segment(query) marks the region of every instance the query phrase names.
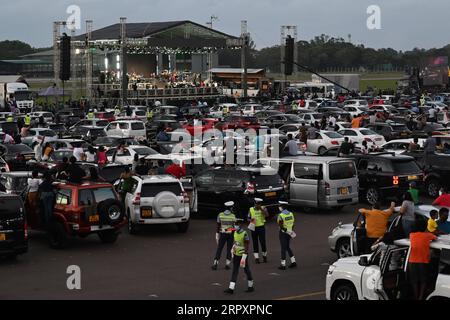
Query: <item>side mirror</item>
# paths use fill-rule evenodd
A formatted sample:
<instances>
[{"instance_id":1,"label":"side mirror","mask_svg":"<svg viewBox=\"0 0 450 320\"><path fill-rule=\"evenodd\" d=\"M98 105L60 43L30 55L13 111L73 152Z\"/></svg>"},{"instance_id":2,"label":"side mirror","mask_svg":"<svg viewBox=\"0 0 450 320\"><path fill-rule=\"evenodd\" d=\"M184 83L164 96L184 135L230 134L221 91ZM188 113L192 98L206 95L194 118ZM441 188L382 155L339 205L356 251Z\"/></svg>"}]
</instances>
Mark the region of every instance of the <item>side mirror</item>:
<instances>
[{"instance_id":1,"label":"side mirror","mask_svg":"<svg viewBox=\"0 0 450 320\"><path fill-rule=\"evenodd\" d=\"M358 263L359 265L365 267L370 266L369 260L367 256L361 256Z\"/></svg>"}]
</instances>

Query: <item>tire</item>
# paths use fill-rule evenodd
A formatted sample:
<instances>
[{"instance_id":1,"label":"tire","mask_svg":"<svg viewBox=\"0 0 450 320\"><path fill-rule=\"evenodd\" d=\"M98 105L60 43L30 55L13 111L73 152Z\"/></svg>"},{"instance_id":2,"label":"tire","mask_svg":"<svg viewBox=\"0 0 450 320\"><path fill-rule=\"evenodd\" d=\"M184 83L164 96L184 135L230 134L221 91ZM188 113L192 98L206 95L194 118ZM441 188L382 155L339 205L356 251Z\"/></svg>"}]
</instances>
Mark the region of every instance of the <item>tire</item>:
<instances>
[{"instance_id":1,"label":"tire","mask_svg":"<svg viewBox=\"0 0 450 320\"><path fill-rule=\"evenodd\" d=\"M368 188L365 193L365 199L369 204L373 205L377 202L380 201L380 194L377 188Z\"/></svg>"},{"instance_id":2,"label":"tire","mask_svg":"<svg viewBox=\"0 0 450 320\"><path fill-rule=\"evenodd\" d=\"M338 259L340 259L351 256L351 247L350 240L349 238L345 238L339 240L336 245L336 252Z\"/></svg>"},{"instance_id":3,"label":"tire","mask_svg":"<svg viewBox=\"0 0 450 320\"><path fill-rule=\"evenodd\" d=\"M67 247L69 239L68 235L63 224L58 222L51 222L51 223L47 232L47 236L49 241L50 247L56 249L63 249Z\"/></svg>"},{"instance_id":4,"label":"tire","mask_svg":"<svg viewBox=\"0 0 450 320\"><path fill-rule=\"evenodd\" d=\"M138 226L134 223L132 222L130 214L127 215L128 219L128 226L127 226L129 234L132 235L136 235L138 232Z\"/></svg>"},{"instance_id":5,"label":"tire","mask_svg":"<svg viewBox=\"0 0 450 320\"><path fill-rule=\"evenodd\" d=\"M436 179L433 178L433 179L428 180L426 183L426 191L428 196L434 199L435 199L439 196L439 192L441 188L441 186L440 182Z\"/></svg>"},{"instance_id":6,"label":"tire","mask_svg":"<svg viewBox=\"0 0 450 320\"><path fill-rule=\"evenodd\" d=\"M321 146L318 150L318 154L320 155L322 155L328 150L326 148L322 146L322 148Z\"/></svg>"},{"instance_id":7,"label":"tire","mask_svg":"<svg viewBox=\"0 0 450 320\"><path fill-rule=\"evenodd\" d=\"M109 244L115 243L118 238L119 233L114 230L108 230L99 232L98 231L98 235L102 243Z\"/></svg>"},{"instance_id":8,"label":"tire","mask_svg":"<svg viewBox=\"0 0 450 320\"><path fill-rule=\"evenodd\" d=\"M189 225L189 221L185 222L176 224L178 233L186 233L188 231Z\"/></svg>"},{"instance_id":9,"label":"tire","mask_svg":"<svg viewBox=\"0 0 450 320\"><path fill-rule=\"evenodd\" d=\"M124 211L121 202L113 199L109 199L102 202L98 205L98 210L102 224L114 226L118 224L123 221L124 217Z\"/></svg>"},{"instance_id":10,"label":"tire","mask_svg":"<svg viewBox=\"0 0 450 320\"><path fill-rule=\"evenodd\" d=\"M336 301L353 301L358 300L357 294L355 289L352 285L348 284L341 284L334 288L332 293L331 300Z\"/></svg>"}]
</instances>

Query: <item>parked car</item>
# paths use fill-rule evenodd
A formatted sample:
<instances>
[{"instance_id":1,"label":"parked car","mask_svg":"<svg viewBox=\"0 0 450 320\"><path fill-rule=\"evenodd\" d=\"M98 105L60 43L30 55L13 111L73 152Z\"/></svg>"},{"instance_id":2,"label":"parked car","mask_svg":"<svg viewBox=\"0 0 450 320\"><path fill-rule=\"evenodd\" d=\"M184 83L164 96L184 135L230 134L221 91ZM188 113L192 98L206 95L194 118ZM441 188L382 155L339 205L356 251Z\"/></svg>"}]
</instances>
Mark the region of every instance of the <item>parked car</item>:
<instances>
[{"instance_id":1,"label":"parked car","mask_svg":"<svg viewBox=\"0 0 450 320\"><path fill-rule=\"evenodd\" d=\"M19 195L0 193L0 257L14 258L18 255L26 253L28 250L28 233L26 223L26 215L23 201Z\"/></svg>"},{"instance_id":2,"label":"parked car","mask_svg":"<svg viewBox=\"0 0 450 320\"><path fill-rule=\"evenodd\" d=\"M0 156L7 162L8 166L11 171L17 171L26 170L26 161L32 160L35 155L34 150L24 144L0 144Z\"/></svg>"},{"instance_id":3,"label":"parked car","mask_svg":"<svg viewBox=\"0 0 450 320\"><path fill-rule=\"evenodd\" d=\"M296 115L288 114L279 114L277 115L273 115L267 118L262 121L262 124L268 126L272 128L278 128L284 125L291 124L297 124L302 122L301 118Z\"/></svg>"},{"instance_id":4,"label":"parked car","mask_svg":"<svg viewBox=\"0 0 450 320\"><path fill-rule=\"evenodd\" d=\"M374 153L370 154L353 154L348 157L355 160L358 171L359 183L359 191L361 199L371 204L388 199L400 200L408 189L411 182L415 182L418 188L423 187L423 182L424 174L415 161L413 157L401 155L397 156L393 154L385 153Z\"/></svg>"},{"instance_id":5,"label":"parked car","mask_svg":"<svg viewBox=\"0 0 450 320\"><path fill-rule=\"evenodd\" d=\"M348 129L341 130L337 132L344 136L349 138L351 142L360 147L362 146L363 140L367 142L369 147L373 145L380 147L387 142L384 137L369 129L365 128L350 128Z\"/></svg>"},{"instance_id":6,"label":"parked car","mask_svg":"<svg viewBox=\"0 0 450 320\"><path fill-rule=\"evenodd\" d=\"M277 159L263 159L265 163L278 170L279 174L288 188L288 200L291 205L300 206L308 210L312 208L337 209L341 209L346 205L358 204L358 178L355 164L353 160L333 157L301 156Z\"/></svg>"},{"instance_id":7,"label":"parked car","mask_svg":"<svg viewBox=\"0 0 450 320\"><path fill-rule=\"evenodd\" d=\"M349 257L338 260L329 267L326 279L326 299L331 300L387 300L412 299L412 292L406 272L408 263L408 256L411 246L409 239L395 240L396 247L387 250L383 256L379 250L370 255L363 255L359 257ZM450 237L443 236L430 244L431 256L430 266L427 270L426 278L430 280L426 289L426 300L450 300L450 248L449 244Z\"/></svg>"},{"instance_id":8,"label":"parked car","mask_svg":"<svg viewBox=\"0 0 450 320\"><path fill-rule=\"evenodd\" d=\"M71 130L77 127L92 127L92 126L105 128L109 123L109 121L104 119L84 119L78 122L74 125L69 128Z\"/></svg>"},{"instance_id":9,"label":"parked car","mask_svg":"<svg viewBox=\"0 0 450 320\"><path fill-rule=\"evenodd\" d=\"M412 132L407 128L405 124L391 123L378 123L374 124L370 124L365 127L383 136L387 142L388 141L398 139L402 139L411 138Z\"/></svg>"},{"instance_id":10,"label":"parked car","mask_svg":"<svg viewBox=\"0 0 450 320\"><path fill-rule=\"evenodd\" d=\"M135 234L138 230L139 226L155 224L175 224L179 232L187 232L189 226L190 216L189 199L180 181L173 177L168 175L160 175L156 176L133 176L132 181L133 185L131 193L127 193L125 200L125 208L128 220L128 230L131 234ZM116 184L116 190L120 190L120 179Z\"/></svg>"},{"instance_id":11,"label":"parked car","mask_svg":"<svg viewBox=\"0 0 450 320\"><path fill-rule=\"evenodd\" d=\"M207 209L211 214L216 215L223 209L223 203L234 200L235 204L236 214L242 218L246 217L249 209L254 204L254 198L260 198L264 200L264 205L269 206L270 211L274 213L274 208L270 208L270 204L277 206L279 200L285 199L285 195L284 182L273 168L264 167L266 168L240 167L236 168L230 168L210 169L197 174L194 179L198 194L198 207Z\"/></svg>"},{"instance_id":12,"label":"parked car","mask_svg":"<svg viewBox=\"0 0 450 320\"><path fill-rule=\"evenodd\" d=\"M115 121L110 123L105 129L107 136L117 137L124 138L135 138L146 139L146 131L144 123L142 121L132 120L121 120L119 121Z\"/></svg>"},{"instance_id":13,"label":"parked car","mask_svg":"<svg viewBox=\"0 0 450 320\"><path fill-rule=\"evenodd\" d=\"M397 140L392 140L386 143L381 146L381 151L384 152L394 153L398 155L403 153L408 152L409 147L413 139L401 139ZM424 148L423 147L425 140L426 139L419 139L418 143L420 148Z\"/></svg>"},{"instance_id":14,"label":"parked car","mask_svg":"<svg viewBox=\"0 0 450 320\"><path fill-rule=\"evenodd\" d=\"M307 151L319 154L323 154L325 152L330 148L334 147L339 146L344 142L344 137L339 133L332 131L325 131L321 130L323 131L316 132L314 137L308 137L307 146Z\"/></svg>"},{"instance_id":15,"label":"parked car","mask_svg":"<svg viewBox=\"0 0 450 320\"><path fill-rule=\"evenodd\" d=\"M131 145L126 147L123 154L116 154L116 148L112 148L108 150L106 154L109 162L114 162L114 163L131 165L133 162L135 154L137 154L139 158L145 158L146 156L158 154L158 152L151 148L146 146L140 145Z\"/></svg>"},{"instance_id":16,"label":"parked car","mask_svg":"<svg viewBox=\"0 0 450 320\"><path fill-rule=\"evenodd\" d=\"M59 183L54 186L56 190L56 198L54 208L53 216L49 225L45 225L42 220L39 208L27 212L28 220L28 226L32 229L47 232L50 247L60 249L65 248L69 244L70 238L78 236L83 238L93 234L97 234L102 242L107 243L112 243L117 240L120 228L126 224L126 220L122 204L112 185L108 183L99 183L87 182L80 185L68 183Z\"/></svg>"}]
</instances>

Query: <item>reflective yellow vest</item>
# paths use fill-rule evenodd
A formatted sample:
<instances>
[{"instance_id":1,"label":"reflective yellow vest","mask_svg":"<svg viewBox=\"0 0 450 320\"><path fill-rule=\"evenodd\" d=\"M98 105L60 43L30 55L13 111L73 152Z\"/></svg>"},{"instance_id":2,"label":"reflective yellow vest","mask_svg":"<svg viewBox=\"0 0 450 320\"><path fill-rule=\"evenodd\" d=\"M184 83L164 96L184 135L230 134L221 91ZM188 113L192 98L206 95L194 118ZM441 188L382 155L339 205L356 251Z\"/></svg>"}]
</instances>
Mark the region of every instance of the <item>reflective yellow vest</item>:
<instances>
[{"instance_id":1,"label":"reflective yellow vest","mask_svg":"<svg viewBox=\"0 0 450 320\"><path fill-rule=\"evenodd\" d=\"M245 239L247 234L245 230L241 229L234 233L234 255L238 256L242 256L245 252Z\"/></svg>"},{"instance_id":2,"label":"reflective yellow vest","mask_svg":"<svg viewBox=\"0 0 450 320\"><path fill-rule=\"evenodd\" d=\"M233 229L235 225L236 220L236 216L232 213L228 214L226 214L223 212L222 211L219 215L219 221L221 225L221 232L230 234L234 231L230 230Z\"/></svg>"},{"instance_id":3,"label":"reflective yellow vest","mask_svg":"<svg viewBox=\"0 0 450 320\"><path fill-rule=\"evenodd\" d=\"M279 214L279 218L282 220L283 224L283 228L286 229L286 232L290 232L293 231L293 228L295 220L294 216L292 212L283 212Z\"/></svg>"},{"instance_id":4,"label":"reflective yellow vest","mask_svg":"<svg viewBox=\"0 0 450 320\"><path fill-rule=\"evenodd\" d=\"M24 122L26 126L30 126L31 124L31 117L27 115L24 117Z\"/></svg>"},{"instance_id":5,"label":"reflective yellow vest","mask_svg":"<svg viewBox=\"0 0 450 320\"><path fill-rule=\"evenodd\" d=\"M250 218L255 220L255 226L258 227L264 226L266 221L265 217L264 212L261 208L261 210L257 210L253 207L251 208L250 209Z\"/></svg>"},{"instance_id":6,"label":"reflective yellow vest","mask_svg":"<svg viewBox=\"0 0 450 320\"><path fill-rule=\"evenodd\" d=\"M12 116L8 116L7 118L7 122L13 122L13 120L14 120Z\"/></svg>"}]
</instances>

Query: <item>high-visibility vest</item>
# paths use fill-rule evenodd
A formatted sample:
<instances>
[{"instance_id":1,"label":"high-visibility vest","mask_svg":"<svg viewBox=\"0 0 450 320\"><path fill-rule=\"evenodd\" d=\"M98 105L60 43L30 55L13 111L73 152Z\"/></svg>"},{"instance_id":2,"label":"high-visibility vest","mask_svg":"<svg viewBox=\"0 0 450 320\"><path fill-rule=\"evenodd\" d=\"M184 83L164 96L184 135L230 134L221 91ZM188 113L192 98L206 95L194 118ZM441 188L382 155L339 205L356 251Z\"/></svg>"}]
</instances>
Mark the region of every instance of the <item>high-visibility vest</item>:
<instances>
[{"instance_id":1,"label":"high-visibility vest","mask_svg":"<svg viewBox=\"0 0 450 320\"><path fill-rule=\"evenodd\" d=\"M93 112L89 112L88 114L88 118L91 119L95 118L94 117L94 113Z\"/></svg>"},{"instance_id":2,"label":"high-visibility vest","mask_svg":"<svg viewBox=\"0 0 450 320\"><path fill-rule=\"evenodd\" d=\"M30 126L31 124L31 117L27 115L24 117L24 122L26 126Z\"/></svg>"},{"instance_id":3,"label":"high-visibility vest","mask_svg":"<svg viewBox=\"0 0 450 320\"><path fill-rule=\"evenodd\" d=\"M264 212L261 208L261 210L257 210L253 207L251 208L250 209L250 218L255 220L255 226L258 227L264 226L266 221L265 217Z\"/></svg>"},{"instance_id":4,"label":"high-visibility vest","mask_svg":"<svg viewBox=\"0 0 450 320\"><path fill-rule=\"evenodd\" d=\"M234 233L234 255L237 256L242 256L245 252L245 239L247 235L247 232L241 228Z\"/></svg>"},{"instance_id":5,"label":"high-visibility vest","mask_svg":"<svg viewBox=\"0 0 450 320\"><path fill-rule=\"evenodd\" d=\"M7 118L7 122L13 122L14 118L12 116L8 116Z\"/></svg>"},{"instance_id":6,"label":"high-visibility vest","mask_svg":"<svg viewBox=\"0 0 450 320\"><path fill-rule=\"evenodd\" d=\"M234 232L230 229L234 228L234 226L236 221L236 217L233 213L227 214L226 214L223 212L222 211L219 215L219 221L221 225L221 232L224 233L231 233Z\"/></svg>"},{"instance_id":7,"label":"high-visibility vest","mask_svg":"<svg viewBox=\"0 0 450 320\"><path fill-rule=\"evenodd\" d=\"M282 220L283 224L283 228L286 229L286 232L291 232L293 229L294 224L295 220L294 216L292 212L284 212L284 211L279 214L279 218Z\"/></svg>"}]
</instances>

